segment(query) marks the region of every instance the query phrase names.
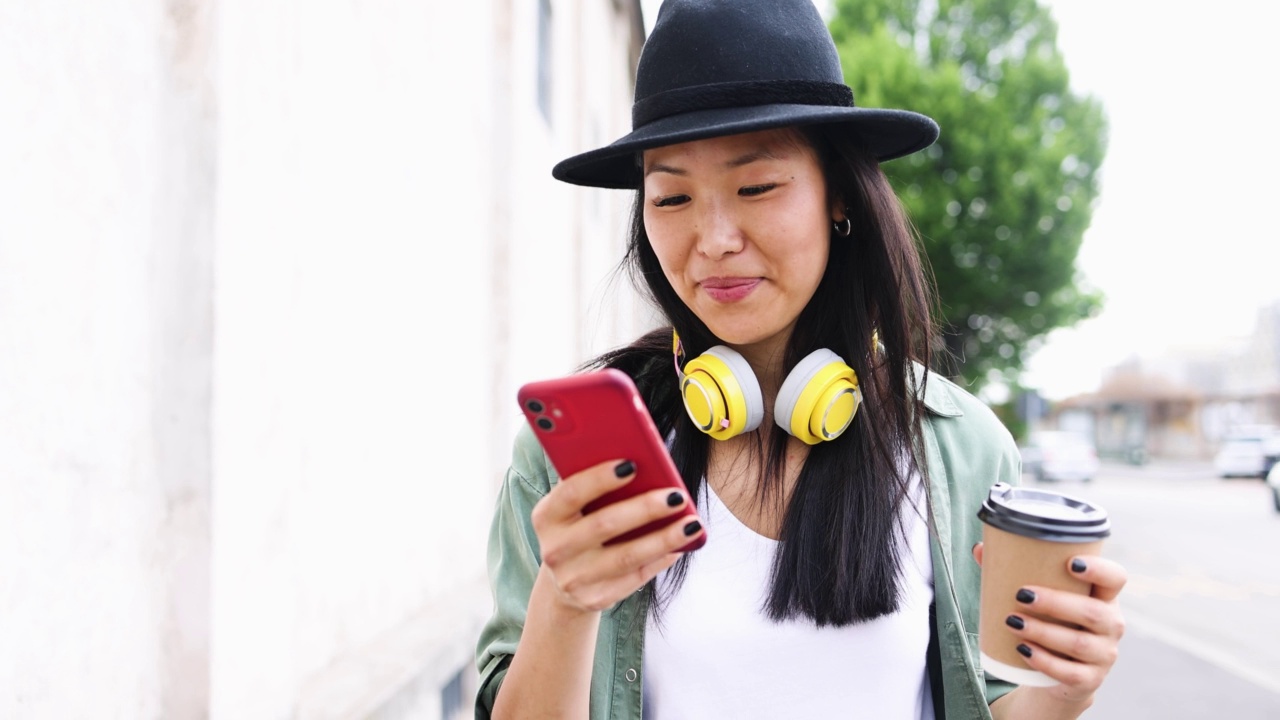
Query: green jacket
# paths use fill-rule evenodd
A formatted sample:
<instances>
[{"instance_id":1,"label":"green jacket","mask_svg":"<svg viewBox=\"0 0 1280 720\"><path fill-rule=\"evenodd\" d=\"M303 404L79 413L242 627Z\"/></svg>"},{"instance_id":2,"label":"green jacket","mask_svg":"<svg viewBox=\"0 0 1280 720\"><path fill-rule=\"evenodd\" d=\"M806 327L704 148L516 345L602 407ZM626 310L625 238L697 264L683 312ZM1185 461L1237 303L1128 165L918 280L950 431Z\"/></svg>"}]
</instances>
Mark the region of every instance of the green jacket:
<instances>
[{"instance_id":1,"label":"green jacket","mask_svg":"<svg viewBox=\"0 0 1280 720\"><path fill-rule=\"evenodd\" d=\"M937 618L947 720L990 718L989 704L1015 686L984 675L980 668L977 638L980 571L970 551L981 538L981 523L975 515L991 484L1000 481L1016 484L1021 476L1019 453L1009 433L986 406L942 377L930 373L923 400L927 411L923 426L935 534L931 538ZM516 439L513 461L500 492L489 541L488 564L495 610L483 630L478 644L477 665L480 675L475 717L487 720L520 638L530 596L540 563L540 551L530 518L533 507L559 479L532 432L525 426ZM594 720L641 720L642 659L648 601L638 592L601 615L591 686L590 717Z\"/></svg>"}]
</instances>

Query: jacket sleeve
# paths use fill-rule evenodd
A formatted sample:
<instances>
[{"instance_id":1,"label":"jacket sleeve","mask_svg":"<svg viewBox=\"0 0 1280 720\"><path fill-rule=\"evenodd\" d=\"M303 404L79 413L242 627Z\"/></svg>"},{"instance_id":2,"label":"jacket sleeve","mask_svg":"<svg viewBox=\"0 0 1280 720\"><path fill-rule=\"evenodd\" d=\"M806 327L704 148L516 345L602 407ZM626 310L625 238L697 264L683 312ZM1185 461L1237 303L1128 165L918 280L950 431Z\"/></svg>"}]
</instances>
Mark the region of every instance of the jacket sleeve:
<instances>
[{"instance_id":1,"label":"jacket sleeve","mask_svg":"<svg viewBox=\"0 0 1280 720\"><path fill-rule=\"evenodd\" d=\"M493 614L483 627L478 643L476 662L480 677L474 716L479 720L488 720L494 701L520 639L526 618L529 600L540 565L540 548L530 520L533 507L548 492L554 476L532 431L524 425L517 436L512 462L500 489L490 531L487 558L488 574L493 600Z\"/></svg>"}]
</instances>

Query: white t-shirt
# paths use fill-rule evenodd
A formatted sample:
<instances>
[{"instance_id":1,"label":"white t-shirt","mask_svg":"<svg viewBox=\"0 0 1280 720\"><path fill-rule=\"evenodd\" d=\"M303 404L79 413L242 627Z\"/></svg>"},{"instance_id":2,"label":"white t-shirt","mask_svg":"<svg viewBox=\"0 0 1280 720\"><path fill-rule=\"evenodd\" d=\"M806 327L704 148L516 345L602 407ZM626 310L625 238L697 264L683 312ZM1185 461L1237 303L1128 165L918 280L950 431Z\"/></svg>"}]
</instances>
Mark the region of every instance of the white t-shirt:
<instances>
[{"instance_id":1,"label":"white t-shirt","mask_svg":"<svg viewBox=\"0 0 1280 720\"><path fill-rule=\"evenodd\" d=\"M818 629L809 619L774 622L763 613L777 541L759 535L736 518L705 483L698 507L709 536L706 545L691 556L685 581L661 613L659 626L649 617L644 650L644 714L647 720L703 720L709 718L854 718L934 720L925 655L930 633L928 609L933 599L933 573L921 482L915 477L909 502L904 504L907 552L902 553L901 600L898 612L850 627Z\"/></svg>"}]
</instances>

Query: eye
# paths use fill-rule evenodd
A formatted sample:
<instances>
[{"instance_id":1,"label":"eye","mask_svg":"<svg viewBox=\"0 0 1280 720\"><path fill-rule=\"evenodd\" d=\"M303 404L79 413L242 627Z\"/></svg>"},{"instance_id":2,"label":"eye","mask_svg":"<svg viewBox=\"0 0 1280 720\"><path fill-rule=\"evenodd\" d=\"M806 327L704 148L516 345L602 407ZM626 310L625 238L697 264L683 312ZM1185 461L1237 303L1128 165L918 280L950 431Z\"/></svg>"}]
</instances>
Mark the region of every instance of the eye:
<instances>
[{"instance_id":1,"label":"eye","mask_svg":"<svg viewBox=\"0 0 1280 720\"><path fill-rule=\"evenodd\" d=\"M761 195L773 189L777 186L774 182L769 184L746 186L739 190L739 195L745 197L752 197Z\"/></svg>"},{"instance_id":2,"label":"eye","mask_svg":"<svg viewBox=\"0 0 1280 720\"><path fill-rule=\"evenodd\" d=\"M667 207L676 206L688 202L689 198L687 195L673 195L669 196L653 198L652 202L655 207Z\"/></svg>"}]
</instances>

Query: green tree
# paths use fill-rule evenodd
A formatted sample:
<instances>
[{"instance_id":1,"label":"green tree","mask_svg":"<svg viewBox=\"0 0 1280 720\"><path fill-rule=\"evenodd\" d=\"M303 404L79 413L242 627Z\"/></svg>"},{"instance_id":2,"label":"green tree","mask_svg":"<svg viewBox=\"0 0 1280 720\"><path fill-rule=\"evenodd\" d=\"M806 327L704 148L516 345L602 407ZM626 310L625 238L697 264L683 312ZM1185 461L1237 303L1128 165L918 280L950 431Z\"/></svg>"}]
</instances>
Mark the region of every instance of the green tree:
<instances>
[{"instance_id":1,"label":"green tree","mask_svg":"<svg viewBox=\"0 0 1280 720\"><path fill-rule=\"evenodd\" d=\"M1105 118L1099 102L1071 91L1066 66L1057 45L1055 21L1035 0L837 0L830 26L858 106L914 109L935 118L942 129L939 141L925 152L885 164L885 170L911 213L935 276L940 298L939 319L948 352L942 370L976 388L993 379L1015 384L1024 362L1052 329L1070 325L1099 311L1103 297L1080 279L1075 263L1082 236L1090 221L1099 190L1097 172L1105 153Z\"/></svg>"}]
</instances>

